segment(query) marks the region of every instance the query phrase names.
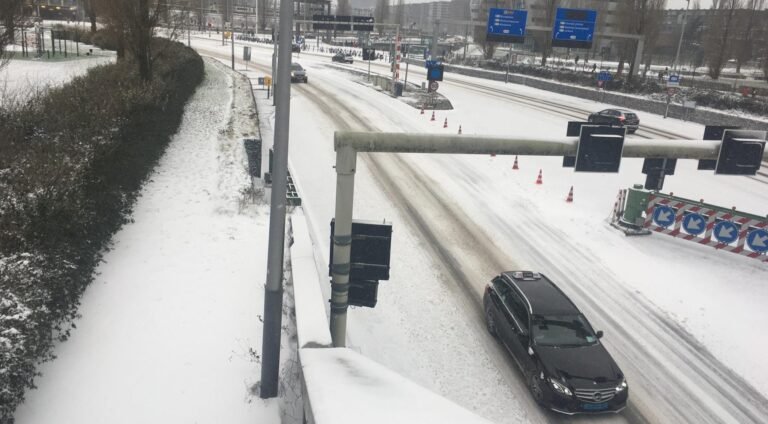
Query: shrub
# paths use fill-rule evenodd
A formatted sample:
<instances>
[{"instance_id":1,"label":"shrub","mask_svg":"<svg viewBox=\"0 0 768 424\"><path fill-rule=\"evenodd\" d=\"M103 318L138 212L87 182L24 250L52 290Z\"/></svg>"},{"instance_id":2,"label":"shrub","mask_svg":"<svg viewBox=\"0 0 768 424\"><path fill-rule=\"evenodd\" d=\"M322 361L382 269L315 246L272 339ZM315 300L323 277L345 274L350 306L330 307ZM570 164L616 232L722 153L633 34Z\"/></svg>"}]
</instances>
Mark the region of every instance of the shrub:
<instances>
[{"instance_id":1,"label":"shrub","mask_svg":"<svg viewBox=\"0 0 768 424\"><path fill-rule=\"evenodd\" d=\"M0 421L11 420L14 410L23 400L24 390L34 387L35 369L40 362L51 359L54 341L66 339L77 313L80 297L92 279L93 272L115 231L129 219L130 208L141 187L181 122L184 105L203 78L203 60L192 50L178 43L156 38L153 51L162 52L156 59L154 78L150 83L141 82L134 65L125 61L92 69L87 74L11 110L0 110L0 211Z\"/></svg>"}]
</instances>

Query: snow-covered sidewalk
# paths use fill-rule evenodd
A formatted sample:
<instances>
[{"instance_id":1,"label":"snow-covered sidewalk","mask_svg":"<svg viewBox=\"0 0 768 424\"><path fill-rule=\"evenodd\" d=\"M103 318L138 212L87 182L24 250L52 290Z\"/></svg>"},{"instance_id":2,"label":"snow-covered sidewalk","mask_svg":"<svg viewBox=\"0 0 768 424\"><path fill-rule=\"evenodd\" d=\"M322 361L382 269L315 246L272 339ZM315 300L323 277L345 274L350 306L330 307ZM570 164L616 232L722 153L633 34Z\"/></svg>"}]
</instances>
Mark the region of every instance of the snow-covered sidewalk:
<instances>
[{"instance_id":1,"label":"snow-covered sidewalk","mask_svg":"<svg viewBox=\"0 0 768 424\"><path fill-rule=\"evenodd\" d=\"M268 213L266 206L255 206L244 200L250 186L241 138L254 133L243 117L249 115L238 108L251 101L248 89L233 86L233 77L212 61L206 61L206 78L186 107L183 123L136 204L132 222L115 235L113 249L107 253L94 281L82 300L81 317L70 339L56 348L57 359L41 368L43 375L35 381L39 389L27 392L27 401L16 411L17 424L41 423L78 424L99 423L280 423L277 400L263 401L258 395L262 327L259 314L263 301Z\"/></svg>"}]
</instances>

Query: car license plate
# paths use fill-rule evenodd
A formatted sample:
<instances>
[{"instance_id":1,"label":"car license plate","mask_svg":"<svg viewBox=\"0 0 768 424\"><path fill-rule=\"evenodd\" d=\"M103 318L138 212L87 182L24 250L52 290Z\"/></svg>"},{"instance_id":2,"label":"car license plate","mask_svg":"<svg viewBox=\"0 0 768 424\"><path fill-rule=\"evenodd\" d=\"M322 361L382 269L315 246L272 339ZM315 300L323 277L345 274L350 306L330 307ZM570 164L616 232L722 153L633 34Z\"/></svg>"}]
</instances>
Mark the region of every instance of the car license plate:
<instances>
[{"instance_id":1,"label":"car license plate","mask_svg":"<svg viewBox=\"0 0 768 424\"><path fill-rule=\"evenodd\" d=\"M587 411L599 411L604 410L608 408L608 403L606 402L602 402L604 403L586 403L582 404L582 408Z\"/></svg>"}]
</instances>

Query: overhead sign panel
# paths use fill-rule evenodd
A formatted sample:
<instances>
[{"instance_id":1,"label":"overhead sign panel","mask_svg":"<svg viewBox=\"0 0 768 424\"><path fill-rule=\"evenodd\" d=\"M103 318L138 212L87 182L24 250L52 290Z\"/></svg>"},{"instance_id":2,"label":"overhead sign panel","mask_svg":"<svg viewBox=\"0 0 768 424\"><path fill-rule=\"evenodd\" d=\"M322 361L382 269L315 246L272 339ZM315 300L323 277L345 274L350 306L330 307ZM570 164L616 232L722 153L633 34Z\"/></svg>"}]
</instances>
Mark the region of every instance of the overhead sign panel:
<instances>
[{"instance_id":1,"label":"overhead sign panel","mask_svg":"<svg viewBox=\"0 0 768 424\"><path fill-rule=\"evenodd\" d=\"M521 10L490 8L489 14L486 38L489 41L511 43L523 43L524 41L527 17L528 12L525 10Z\"/></svg>"},{"instance_id":2,"label":"overhead sign panel","mask_svg":"<svg viewBox=\"0 0 768 424\"><path fill-rule=\"evenodd\" d=\"M352 29L351 23L352 17L350 16L336 15L335 18L336 21L335 30L340 31L351 31Z\"/></svg>"},{"instance_id":3,"label":"overhead sign panel","mask_svg":"<svg viewBox=\"0 0 768 424\"><path fill-rule=\"evenodd\" d=\"M335 15L313 15L313 30L333 30L335 27Z\"/></svg>"},{"instance_id":4,"label":"overhead sign panel","mask_svg":"<svg viewBox=\"0 0 768 424\"><path fill-rule=\"evenodd\" d=\"M557 47L580 48L588 49L592 47L597 11L589 9L578 9L558 8L556 14L552 36L552 46Z\"/></svg>"},{"instance_id":5,"label":"overhead sign panel","mask_svg":"<svg viewBox=\"0 0 768 424\"><path fill-rule=\"evenodd\" d=\"M375 21L374 17L362 16L352 16L354 28L353 26L354 31L368 32L372 32L374 29L374 25Z\"/></svg>"}]
</instances>

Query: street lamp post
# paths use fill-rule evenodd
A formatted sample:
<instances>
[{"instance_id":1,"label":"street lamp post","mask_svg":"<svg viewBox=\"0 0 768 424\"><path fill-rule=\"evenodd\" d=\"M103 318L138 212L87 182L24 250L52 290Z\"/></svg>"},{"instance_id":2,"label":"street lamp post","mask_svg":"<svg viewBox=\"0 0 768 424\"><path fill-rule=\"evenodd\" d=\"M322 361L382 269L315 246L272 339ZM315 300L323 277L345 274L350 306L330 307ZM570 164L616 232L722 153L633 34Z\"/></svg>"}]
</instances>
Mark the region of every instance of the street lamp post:
<instances>
[{"instance_id":1,"label":"street lamp post","mask_svg":"<svg viewBox=\"0 0 768 424\"><path fill-rule=\"evenodd\" d=\"M672 70L676 70L677 65L679 58L682 43L687 19L687 15L689 8L690 4L690 0L687 0L687 3L685 11L683 15L683 19L679 41L678 43L676 55L673 63Z\"/></svg>"}]
</instances>

